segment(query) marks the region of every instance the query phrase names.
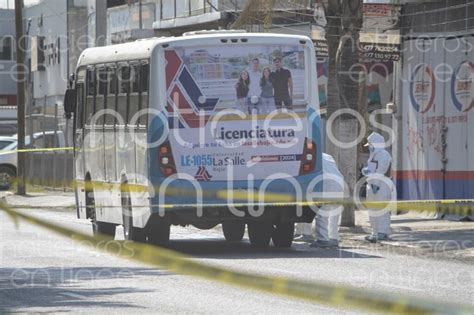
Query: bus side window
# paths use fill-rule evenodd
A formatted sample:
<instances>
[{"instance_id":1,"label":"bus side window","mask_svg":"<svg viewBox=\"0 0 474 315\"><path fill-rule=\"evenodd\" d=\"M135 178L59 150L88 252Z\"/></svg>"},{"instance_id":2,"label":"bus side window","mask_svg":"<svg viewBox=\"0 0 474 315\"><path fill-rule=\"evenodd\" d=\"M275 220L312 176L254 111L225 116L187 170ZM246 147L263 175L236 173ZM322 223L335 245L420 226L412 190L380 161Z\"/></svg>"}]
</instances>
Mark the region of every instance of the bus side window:
<instances>
[{"instance_id":1,"label":"bus side window","mask_svg":"<svg viewBox=\"0 0 474 315\"><path fill-rule=\"evenodd\" d=\"M112 65L107 67L108 75L108 89L107 100L106 105L107 103L107 109L110 111L116 112L116 98L118 82L116 69L115 65ZM113 126L115 122L115 115L108 113L105 117L105 125Z\"/></svg>"},{"instance_id":2,"label":"bus side window","mask_svg":"<svg viewBox=\"0 0 474 315\"><path fill-rule=\"evenodd\" d=\"M141 73L140 77L141 81L141 92L145 92L148 93L149 89L149 83L150 67L148 63L142 63L141 69Z\"/></svg>"},{"instance_id":3,"label":"bus side window","mask_svg":"<svg viewBox=\"0 0 474 315\"><path fill-rule=\"evenodd\" d=\"M121 125L122 124L126 124L128 119L127 114L127 104L129 100L130 86L130 67L126 64L120 64L118 68L118 74L117 72L119 90L117 97L117 114L122 118L121 121L117 121L117 124Z\"/></svg>"},{"instance_id":4,"label":"bus side window","mask_svg":"<svg viewBox=\"0 0 474 315\"><path fill-rule=\"evenodd\" d=\"M131 79L132 93L137 93L139 92L139 88L140 78L139 80L140 74L140 64L134 63L131 66Z\"/></svg>"},{"instance_id":5,"label":"bus side window","mask_svg":"<svg viewBox=\"0 0 474 315\"><path fill-rule=\"evenodd\" d=\"M92 67L87 69L86 77L87 89L87 96L94 96L96 91L96 81L95 68Z\"/></svg>"},{"instance_id":6,"label":"bus side window","mask_svg":"<svg viewBox=\"0 0 474 315\"><path fill-rule=\"evenodd\" d=\"M84 83L81 82L76 84L76 99L77 97L76 106L75 116L76 122L76 129L82 129L84 124Z\"/></svg>"},{"instance_id":7,"label":"bus side window","mask_svg":"<svg viewBox=\"0 0 474 315\"><path fill-rule=\"evenodd\" d=\"M139 110L140 108L140 96L139 92L140 84L140 64L136 62L132 63L130 68L131 72L130 74L131 82L131 87L132 89L129 98L128 122L130 126L132 123L132 119ZM137 124L136 120L134 126L136 126Z\"/></svg>"},{"instance_id":8,"label":"bus side window","mask_svg":"<svg viewBox=\"0 0 474 315\"><path fill-rule=\"evenodd\" d=\"M86 92L85 115L85 124L90 126L90 122L95 110L95 102L96 84L97 86L96 77L96 73L94 68L89 68L88 70L87 68L86 81Z\"/></svg>"},{"instance_id":9,"label":"bus side window","mask_svg":"<svg viewBox=\"0 0 474 315\"><path fill-rule=\"evenodd\" d=\"M98 95L107 95L108 83L108 78L107 69L104 67L102 67L98 69L98 79L99 91Z\"/></svg>"},{"instance_id":10,"label":"bus side window","mask_svg":"<svg viewBox=\"0 0 474 315\"><path fill-rule=\"evenodd\" d=\"M141 64L140 73L140 95L141 105L140 110L143 109L148 109L149 107L148 103L149 85L150 68L148 63L143 63ZM139 125L143 126L147 126L148 118L148 114L142 114L139 121Z\"/></svg>"},{"instance_id":11,"label":"bus side window","mask_svg":"<svg viewBox=\"0 0 474 315\"><path fill-rule=\"evenodd\" d=\"M120 68L119 78L120 84L120 93L123 94L128 94L130 93L131 73L130 67L127 65L122 65Z\"/></svg>"},{"instance_id":12,"label":"bus side window","mask_svg":"<svg viewBox=\"0 0 474 315\"><path fill-rule=\"evenodd\" d=\"M84 119L85 97L85 82L87 73L85 68L80 68L77 72L76 95L77 99L75 115L76 127L77 130L83 129L84 125Z\"/></svg>"},{"instance_id":13,"label":"bus side window","mask_svg":"<svg viewBox=\"0 0 474 315\"><path fill-rule=\"evenodd\" d=\"M96 101L95 114L99 113L101 111L106 108L106 100L108 84L108 75L107 70L105 67L101 67L97 69L98 94L96 96ZM104 115L99 115L98 118L95 122L96 125L100 126L104 124Z\"/></svg>"}]
</instances>

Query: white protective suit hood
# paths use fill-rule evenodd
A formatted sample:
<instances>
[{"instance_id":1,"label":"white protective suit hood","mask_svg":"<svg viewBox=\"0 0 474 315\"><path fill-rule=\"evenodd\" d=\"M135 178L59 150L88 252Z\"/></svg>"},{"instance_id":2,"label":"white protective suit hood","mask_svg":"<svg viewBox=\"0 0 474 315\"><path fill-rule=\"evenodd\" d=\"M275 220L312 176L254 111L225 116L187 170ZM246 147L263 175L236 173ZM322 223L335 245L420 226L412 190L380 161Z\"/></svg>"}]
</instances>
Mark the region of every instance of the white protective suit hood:
<instances>
[{"instance_id":1,"label":"white protective suit hood","mask_svg":"<svg viewBox=\"0 0 474 315\"><path fill-rule=\"evenodd\" d=\"M323 172L343 177L337 167L337 165L334 158L330 155L325 153L322 153L323 162L322 164L323 168Z\"/></svg>"},{"instance_id":2,"label":"white protective suit hood","mask_svg":"<svg viewBox=\"0 0 474 315\"><path fill-rule=\"evenodd\" d=\"M375 150L380 150L385 148L385 140L383 136L376 132L372 132L367 138L368 143L364 146L366 146L370 145L374 147Z\"/></svg>"}]
</instances>

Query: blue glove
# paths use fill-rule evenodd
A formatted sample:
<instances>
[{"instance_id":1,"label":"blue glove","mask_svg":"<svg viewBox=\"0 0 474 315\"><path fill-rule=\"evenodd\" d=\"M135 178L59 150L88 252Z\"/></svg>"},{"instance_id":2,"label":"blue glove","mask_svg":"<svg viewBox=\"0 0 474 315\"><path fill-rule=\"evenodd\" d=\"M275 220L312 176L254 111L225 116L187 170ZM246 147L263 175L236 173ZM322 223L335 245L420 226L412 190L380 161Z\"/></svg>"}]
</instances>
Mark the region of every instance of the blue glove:
<instances>
[{"instance_id":1,"label":"blue glove","mask_svg":"<svg viewBox=\"0 0 474 315\"><path fill-rule=\"evenodd\" d=\"M374 194L376 194L380 189L380 187L376 185L372 184L371 183L371 187Z\"/></svg>"}]
</instances>

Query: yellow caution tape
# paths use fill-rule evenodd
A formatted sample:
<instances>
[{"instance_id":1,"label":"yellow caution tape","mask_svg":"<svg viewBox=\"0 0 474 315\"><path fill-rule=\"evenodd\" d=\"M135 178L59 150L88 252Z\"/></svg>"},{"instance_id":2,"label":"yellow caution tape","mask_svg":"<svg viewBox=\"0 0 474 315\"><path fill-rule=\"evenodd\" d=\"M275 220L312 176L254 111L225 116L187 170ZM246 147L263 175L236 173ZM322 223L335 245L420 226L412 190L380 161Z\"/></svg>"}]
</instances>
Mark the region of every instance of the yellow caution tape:
<instances>
[{"instance_id":1,"label":"yellow caution tape","mask_svg":"<svg viewBox=\"0 0 474 315\"><path fill-rule=\"evenodd\" d=\"M63 147L61 148L45 148L25 149L21 149L4 151L0 151L0 155L5 154L22 152L20 153L40 152L44 152L61 151L70 151L75 149L72 147Z\"/></svg>"},{"instance_id":2,"label":"yellow caution tape","mask_svg":"<svg viewBox=\"0 0 474 315\"><path fill-rule=\"evenodd\" d=\"M292 207L305 207L331 205L342 205L347 206L354 205L360 210L364 210L368 209L373 210L394 210L437 213L442 214L448 214L464 216L474 216L474 199L454 199L432 200L415 200L373 201L361 200L357 202L352 199L344 198L340 198L320 199L312 201L296 201L294 195L281 193L240 190L216 189L202 189L202 196L206 198L226 200L230 200L233 202L213 203L199 205L195 204L152 204L134 205L134 207L160 207L166 209L175 209L203 207L210 208L223 208L231 205L237 208L242 208L255 206L276 207L285 206ZM73 182L73 188L90 191L113 190L118 190L125 189L125 191L134 193L156 191L160 188L130 183L123 185L116 183L110 183L95 181L82 181L78 180ZM196 193L196 189L175 187L168 187L165 192L165 196L176 196L191 195ZM100 208L116 208L116 206L110 206L97 204L95 207ZM32 208L28 205L16 205L15 208ZM42 208L53 208L46 206Z\"/></svg>"},{"instance_id":3,"label":"yellow caution tape","mask_svg":"<svg viewBox=\"0 0 474 315\"><path fill-rule=\"evenodd\" d=\"M465 216L474 216L474 199L454 200L412 200L390 201L362 201L358 203L350 199L330 199L311 201L301 201L295 200L295 196L290 194L269 192L262 192L250 190L208 189L204 189L200 192L204 198L211 198L224 200L241 201L236 203L232 202L233 207L243 207L264 205L269 207L274 206L302 206L345 205L354 205L373 210L381 209L388 210L397 210L423 212L433 212L443 214L451 214ZM90 190L88 191L103 190L121 189L121 183L110 183L95 181L86 182L75 179L69 187ZM174 196L191 195L196 193L196 189L173 187L166 187L165 195L170 196ZM0 155L2 154L16 152L41 152L74 150L72 146L59 148L28 149L9 151L0 151ZM137 184L127 183L126 188L128 192L148 192L151 190L159 191L159 187L153 187ZM167 204L165 205L134 205L138 207L184 208L198 207L198 205L184 204L186 205ZM212 207L227 207L229 204L208 204L199 206ZM103 206L99 205L96 207L107 208L108 206ZM23 208L27 208L30 206L24 206ZM57 181L62 184L65 182Z\"/></svg>"},{"instance_id":4,"label":"yellow caution tape","mask_svg":"<svg viewBox=\"0 0 474 315\"><path fill-rule=\"evenodd\" d=\"M204 197L226 200L243 200L246 202L232 202L232 206L237 207L257 206L261 205L268 206L302 206L345 205L355 205L367 209L375 210L380 209L425 212L433 212L447 214L466 215L474 215L474 199L454 199L432 200L417 200L371 201L363 200L356 202L351 199L322 199L311 201L296 201L294 195L282 193L250 191L245 190L211 189L203 189L202 193ZM86 182L82 181L75 181L74 186L85 189L89 191L100 190L120 189L120 184L107 183L95 181ZM170 195L177 196L195 194L197 190L188 188L167 187L165 193L168 197ZM153 187L137 184L130 184L125 188L130 192L149 192ZM175 204L171 205L162 205L160 207L185 208L197 207L199 205L187 204ZM210 204L200 205L207 207L227 207L229 203ZM141 205L142 207L151 206L159 207L160 205ZM155 187L156 191L160 187Z\"/></svg>"},{"instance_id":5,"label":"yellow caution tape","mask_svg":"<svg viewBox=\"0 0 474 315\"><path fill-rule=\"evenodd\" d=\"M116 251L116 247L106 246L96 246L102 241L113 241L111 238L99 235L94 237L53 224L49 222L17 211L8 206L0 204L0 208L7 212L10 216L21 219L66 237L102 250L121 257L159 267L165 268L178 273L207 279L245 288L249 288L289 297L302 299L336 307L353 307L373 311L390 312L400 314L431 314L435 313L452 314L472 314L472 307L447 303L440 303L436 301L404 296L398 294L377 292L367 289L336 285L327 283L295 280L283 277L261 275L231 270L197 262L189 257L168 249L137 243L129 243L120 251ZM121 245L124 242L116 242Z\"/></svg>"},{"instance_id":6,"label":"yellow caution tape","mask_svg":"<svg viewBox=\"0 0 474 315\"><path fill-rule=\"evenodd\" d=\"M396 210L422 212L431 212L443 214L448 214L466 216L474 216L474 200L419 200L415 201L395 201L391 202L375 201L362 201L361 205L374 211L381 210ZM354 205L354 201L348 201L343 199L337 200L326 200L310 202L263 203L224 203L202 204L201 207L206 208L225 208L231 205L237 208L255 207L260 206L269 207L292 207L301 206L305 207L314 206L320 207L326 205ZM133 205L134 208L146 208L150 207L155 208L161 207L165 209L190 209L197 208L198 204L143 204L141 205ZM10 206L15 209L65 209L76 208L76 205L62 206L37 206L17 204ZM121 206L117 206L101 205L89 205L87 208L95 208L110 209L121 208Z\"/></svg>"}]
</instances>

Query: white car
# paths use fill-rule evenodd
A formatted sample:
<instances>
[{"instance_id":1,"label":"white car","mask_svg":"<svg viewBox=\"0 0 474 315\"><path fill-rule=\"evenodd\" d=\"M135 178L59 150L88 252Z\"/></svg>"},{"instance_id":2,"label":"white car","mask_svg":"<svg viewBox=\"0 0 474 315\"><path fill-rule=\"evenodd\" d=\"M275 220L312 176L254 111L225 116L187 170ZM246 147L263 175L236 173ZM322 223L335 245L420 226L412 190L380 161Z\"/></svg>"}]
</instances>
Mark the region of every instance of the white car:
<instances>
[{"instance_id":1,"label":"white car","mask_svg":"<svg viewBox=\"0 0 474 315\"><path fill-rule=\"evenodd\" d=\"M0 144L4 141L6 142L12 140L11 142L2 149L0 147L0 189L6 189L10 188L17 174L17 152L15 151L17 148L17 135L10 137L0 137ZM56 147L64 147L65 143L64 134L60 131L48 131L44 132L33 133L33 142L31 145L30 136L25 136L25 147L30 148L52 148L56 145ZM57 139L56 143L54 141L55 134L57 134Z\"/></svg>"},{"instance_id":2,"label":"white car","mask_svg":"<svg viewBox=\"0 0 474 315\"><path fill-rule=\"evenodd\" d=\"M16 147L17 139L16 137L10 136L0 136L0 152L2 151L6 151L11 150L12 147Z\"/></svg>"}]
</instances>

